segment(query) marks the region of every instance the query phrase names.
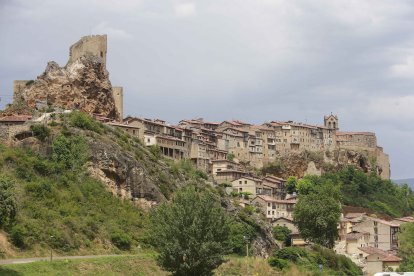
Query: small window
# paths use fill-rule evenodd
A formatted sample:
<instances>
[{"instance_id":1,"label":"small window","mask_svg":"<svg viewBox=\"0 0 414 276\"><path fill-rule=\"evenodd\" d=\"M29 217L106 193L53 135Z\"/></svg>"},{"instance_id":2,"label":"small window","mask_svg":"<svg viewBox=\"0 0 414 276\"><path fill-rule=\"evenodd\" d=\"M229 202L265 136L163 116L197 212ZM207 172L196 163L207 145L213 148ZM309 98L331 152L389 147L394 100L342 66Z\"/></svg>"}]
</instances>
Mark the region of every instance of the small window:
<instances>
[{"instance_id":1,"label":"small window","mask_svg":"<svg viewBox=\"0 0 414 276\"><path fill-rule=\"evenodd\" d=\"M102 59L103 57L103 52L101 50L100 55Z\"/></svg>"},{"instance_id":2,"label":"small window","mask_svg":"<svg viewBox=\"0 0 414 276\"><path fill-rule=\"evenodd\" d=\"M239 184L242 184L242 181L239 181Z\"/></svg>"},{"instance_id":3,"label":"small window","mask_svg":"<svg viewBox=\"0 0 414 276\"><path fill-rule=\"evenodd\" d=\"M245 184L247 184L247 180L245 180Z\"/></svg>"}]
</instances>

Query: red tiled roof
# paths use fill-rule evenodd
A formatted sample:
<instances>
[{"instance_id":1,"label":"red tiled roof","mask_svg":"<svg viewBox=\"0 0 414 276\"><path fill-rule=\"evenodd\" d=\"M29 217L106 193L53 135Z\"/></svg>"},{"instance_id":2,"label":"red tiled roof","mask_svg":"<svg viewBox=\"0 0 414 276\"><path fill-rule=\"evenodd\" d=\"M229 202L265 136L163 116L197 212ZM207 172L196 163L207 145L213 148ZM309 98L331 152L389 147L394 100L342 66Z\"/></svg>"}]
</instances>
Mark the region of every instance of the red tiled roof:
<instances>
[{"instance_id":1,"label":"red tiled roof","mask_svg":"<svg viewBox=\"0 0 414 276\"><path fill-rule=\"evenodd\" d=\"M3 122L25 122L32 119L32 116L28 115L11 115L13 116L8 116L0 117L0 121Z\"/></svg>"},{"instance_id":2,"label":"red tiled roof","mask_svg":"<svg viewBox=\"0 0 414 276\"><path fill-rule=\"evenodd\" d=\"M400 262L402 259L397 256L390 254L388 255L387 256L382 258L381 260L383 261L390 262Z\"/></svg>"}]
</instances>

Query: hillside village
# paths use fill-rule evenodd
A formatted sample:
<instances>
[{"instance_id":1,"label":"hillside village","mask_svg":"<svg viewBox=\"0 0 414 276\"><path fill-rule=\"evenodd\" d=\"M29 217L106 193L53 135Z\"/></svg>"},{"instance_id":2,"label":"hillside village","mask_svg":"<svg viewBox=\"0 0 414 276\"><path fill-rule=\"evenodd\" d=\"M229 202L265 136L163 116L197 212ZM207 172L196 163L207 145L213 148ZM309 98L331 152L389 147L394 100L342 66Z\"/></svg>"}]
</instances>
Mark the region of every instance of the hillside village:
<instances>
[{"instance_id":1,"label":"hillside village","mask_svg":"<svg viewBox=\"0 0 414 276\"><path fill-rule=\"evenodd\" d=\"M367 132L340 132L340 122L338 116L331 114L324 116L322 125L312 125L298 122L271 120L260 125L251 124L237 120L227 120L220 122L209 122L202 119L185 119L175 124L169 124L166 120L142 118L130 116L124 118L122 87L113 87L109 81L106 65L107 39L106 35L86 36L70 47L69 63L61 69L56 63L50 62L44 74L34 81L28 80L15 80L14 85L14 102L4 113L0 120L0 139L10 144L19 139L20 135L30 130L30 125L37 123L47 122L53 113L63 113L78 110L84 111L100 121L112 127L121 129L140 140L147 147L156 150L166 158L174 160L188 159L199 169L209 174L212 183L225 185L227 193L240 198L240 204L257 206L272 225L287 226L292 232L292 244L296 246L306 246L306 242L300 238L299 232L293 222L293 212L297 198L296 194L288 194L285 187L286 181L283 177L267 174L261 176L253 173L253 169L259 169L273 163L281 157L302 152L312 152L320 154L325 163L332 163L332 156L339 155L345 151L362 152L367 155L367 160L373 160L379 176L384 179L390 179L389 157L378 144L375 133ZM399 218L389 221L373 217L365 213L344 212L338 226L340 235L336 248L337 252L348 256L370 274L384 270L388 267L395 269L401 260L396 254L398 247L397 234L401 225L405 223L414 223L414 218L410 217ZM86 76L74 73L83 64L89 64L85 70L91 70L95 72L92 78L85 88L78 87L74 79L82 79ZM305 174L321 174L323 170L311 162ZM92 58L92 63L82 63L78 60ZM99 91L92 95L87 94L93 89ZM38 110L33 113L27 112L32 109Z\"/></svg>"}]
</instances>

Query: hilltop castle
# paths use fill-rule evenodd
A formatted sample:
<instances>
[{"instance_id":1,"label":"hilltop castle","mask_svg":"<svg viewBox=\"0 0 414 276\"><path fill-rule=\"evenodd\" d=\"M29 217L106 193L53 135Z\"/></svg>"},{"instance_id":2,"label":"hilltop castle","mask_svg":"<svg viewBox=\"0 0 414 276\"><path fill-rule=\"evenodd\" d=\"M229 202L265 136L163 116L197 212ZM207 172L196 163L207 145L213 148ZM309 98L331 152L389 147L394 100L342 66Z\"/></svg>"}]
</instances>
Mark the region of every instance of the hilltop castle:
<instances>
[{"instance_id":1,"label":"hilltop castle","mask_svg":"<svg viewBox=\"0 0 414 276\"><path fill-rule=\"evenodd\" d=\"M15 105L20 102L24 102L31 109L41 109L50 105L65 109L78 109L86 112L103 116L116 120L122 120L123 116L123 87L113 87L109 80L109 74L106 69L107 51L107 35L92 35L83 37L69 48L69 59L65 67L61 67L55 62L49 62L45 72L35 80L15 80L13 87L14 92L13 101Z\"/></svg>"}]
</instances>

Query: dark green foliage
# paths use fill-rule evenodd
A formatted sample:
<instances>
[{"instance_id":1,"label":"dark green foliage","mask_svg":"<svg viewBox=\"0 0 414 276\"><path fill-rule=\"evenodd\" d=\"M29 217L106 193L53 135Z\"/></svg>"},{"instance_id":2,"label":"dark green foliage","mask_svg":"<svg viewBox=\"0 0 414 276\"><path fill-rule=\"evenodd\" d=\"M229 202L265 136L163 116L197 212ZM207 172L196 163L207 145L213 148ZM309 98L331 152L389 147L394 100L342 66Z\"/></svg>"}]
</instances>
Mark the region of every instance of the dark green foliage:
<instances>
[{"instance_id":1,"label":"dark green foliage","mask_svg":"<svg viewBox=\"0 0 414 276\"><path fill-rule=\"evenodd\" d=\"M228 153L226 157L228 161L233 161L235 157L234 153Z\"/></svg>"},{"instance_id":2,"label":"dark green foliage","mask_svg":"<svg viewBox=\"0 0 414 276\"><path fill-rule=\"evenodd\" d=\"M43 141L48 137L50 136L50 130L46 125L40 124L34 124L36 125L32 125L30 128L36 138L37 138L41 141Z\"/></svg>"},{"instance_id":3,"label":"dark green foliage","mask_svg":"<svg viewBox=\"0 0 414 276\"><path fill-rule=\"evenodd\" d=\"M3 227L9 225L14 222L15 218L17 214L17 204L15 195L14 184L13 180L3 175L0 175L0 227Z\"/></svg>"},{"instance_id":4,"label":"dark green foliage","mask_svg":"<svg viewBox=\"0 0 414 276\"><path fill-rule=\"evenodd\" d=\"M159 145L153 145L149 147L150 151L152 154L156 159L160 159L162 154Z\"/></svg>"},{"instance_id":5,"label":"dark green foliage","mask_svg":"<svg viewBox=\"0 0 414 276\"><path fill-rule=\"evenodd\" d=\"M339 188L330 181L326 181L318 182L318 178L307 178L302 189L299 184L299 194L298 201L294 210L294 221L298 228L302 238L330 248L332 248L338 235L337 225L339 221L341 212L340 195Z\"/></svg>"},{"instance_id":6,"label":"dark green foliage","mask_svg":"<svg viewBox=\"0 0 414 276\"><path fill-rule=\"evenodd\" d=\"M294 263L306 272L319 272L319 265L323 266L325 272L329 275L339 275L343 276L354 275L362 275L362 272L358 266L353 263L350 259L342 255L337 255L333 250L318 246L312 246L312 249L308 249L297 247L288 247L275 251L268 261L270 265L279 269L282 270L288 267L289 262Z\"/></svg>"},{"instance_id":7,"label":"dark green foliage","mask_svg":"<svg viewBox=\"0 0 414 276\"><path fill-rule=\"evenodd\" d=\"M178 191L170 202L160 204L151 217L151 241L156 247L160 254L158 258L158 262L165 270L170 271L175 275L211 275L213 269L220 265L223 261L223 257L228 251L228 242L229 228L226 216L213 194L207 191L198 191L193 186L188 186Z\"/></svg>"},{"instance_id":8,"label":"dark green foliage","mask_svg":"<svg viewBox=\"0 0 414 276\"><path fill-rule=\"evenodd\" d=\"M414 271L414 224L410 223L406 223L401 226L401 231L398 236L400 246L399 249L399 254L403 259L400 266L399 271Z\"/></svg>"},{"instance_id":9,"label":"dark green foliage","mask_svg":"<svg viewBox=\"0 0 414 276\"><path fill-rule=\"evenodd\" d=\"M18 247L20 248L24 248L25 246L24 239L27 234L24 228L20 225L16 225L12 227L10 234L10 238L13 244Z\"/></svg>"},{"instance_id":10,"label":"dark green foliage","mask_svg":"<svg viewBox=\"0 0 414 276\"><path fill-rule=\"evenodd\" d=\"M289 229L285 226L274 226L273 229L273 236L276 240L284 242L284 243L286 246L290 246L291 240L291 230Z\"/></svg>"},{"instance_id":11,"label":"dark green foliage","mask_svg":"<svg viewBox=\"0 0 414 276\"><path fill-rule=\"evenodd\" d=\"M319 181L329 180L341 186L341 192L343 200L343 204L353 206L358 206L368 208L375 212L386 214L395 217L407 215L411 215L414 210L414 192L406 185L398 185L393 183L389 180L383 180L374 174L368 175L352 167L348 167L334 174L330 173L325 174L319 178Z\"/></svg>"},{"instance_id":12,"label":"dark green foliage","mask_svg":"<svg viewBox=\"0 0 414 276\"><path fill-rule=\"evenodd\" d=\"M52 146L53 152L52 159L62 165L65 169L69 169L76 170L82 167L82 166L86 161L88 155L87 146L86 142L84 138L80 136L66 136L60 133L54 140Z\"/></svg>"},{"instance_id":13,"label":"dark green foliage","mask_svg":"<svg viewBox=\"0 0 414 276\"><path fill-rule=\"evenodd\" d=\"M92 118L87 114L79 111L74 111L69 115L69 119L71 126L77 127L86 130L90 130L100 134L104 132L104 126L100 123Z\"/></svg>"},{"instance_id":14,"label":"dark green foliage","mask_svg":"<svg viewBox=\"0 0 414 276\"><path fill-rule=\"evenodd\" d=\"M285 187L287 192L287 193L292 194L292 193L297 191L296 188L298 181L296 177L292 176L291 176L287 179Z\"/></svg>"},{"instance_id":15,"label":"dark green foliage","mask_svg":"<svg viewBox=\"0 0 414 276\"><path fill-rule=\"evenodd\" d=\"M130 236L125 233L121 232L116 232L111 235L111 239L112 243L120 249L123 250L128 250L131 248L132 240Z\"/></svg>"},{"instance_id":16,"label":"dark green foliage","mask_svg":"<svg viewBox=\"0 0 414 276\"><path fill-rule=\"evenodd\" d=\"M281 174L284 169L283 164L281 160L276 160L271 163L267 165L262 168L261 172L263 175L270 174L277 175Z\"/></svg>"}]
</instances>

